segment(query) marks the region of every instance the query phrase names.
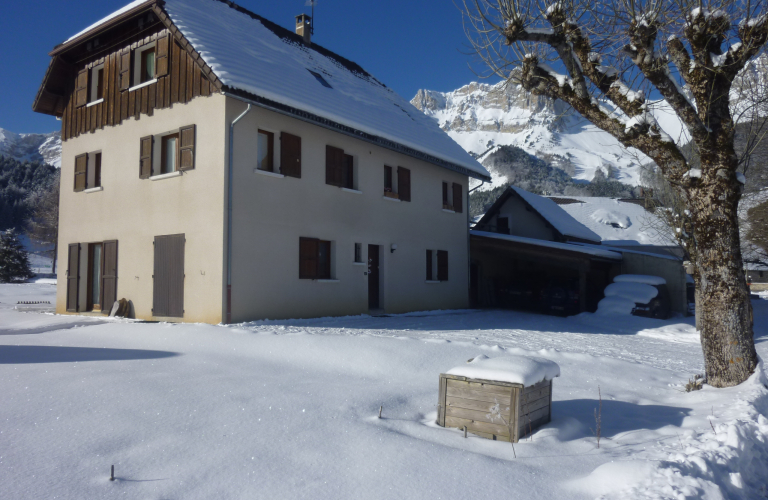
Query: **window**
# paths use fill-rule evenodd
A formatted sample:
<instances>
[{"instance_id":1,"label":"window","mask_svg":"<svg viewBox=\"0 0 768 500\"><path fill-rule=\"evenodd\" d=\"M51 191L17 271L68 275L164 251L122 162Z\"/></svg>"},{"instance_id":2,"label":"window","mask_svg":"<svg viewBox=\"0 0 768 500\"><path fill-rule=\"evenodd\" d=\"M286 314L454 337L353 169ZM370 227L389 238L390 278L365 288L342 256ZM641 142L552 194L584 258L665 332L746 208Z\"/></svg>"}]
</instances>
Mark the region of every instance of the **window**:
<instances>
[{"instance_id":1,"label":"window","mask_svg":"<svg viewBox=\"0 0 768 500\"><path fill-rule=\"evenodd\" d=\"M384 168L384 189L385 193L388 192L392 192L392 186L393 188L392 179L392 167L385 165Z\"/></svg>"},{"instance_id":2,"label":"window","mask_svg":"<svg viewBox=\"0 0 768 500\"><path fill-rule=\"evenodd\" d=\"M426 250L426 281L448 281L448 252L441 250Z\"/></svg>"},{"instance_id":3,"label":"window","mask_svg":"<svg viewBox=\"0 0 768 500\"><path fill-rule=\"evenodd\" d=\"M332 279L332 246L331 242L312 238L301 237L300 242L299 279Z\"/></svg>"},{"instance_id":4,"label":"window","mask_svg":"<svg viewBox=\"0 0 768 500\"><path fill-rule=\"evenodd\" d=\"M362 244L360 243L354 243L354 262L357 263L363 263L362 254Z\"/></svg>"},{"instance_id":5,"label":"window","mask_svg":"<svg viewBox=\"0 0 768 500\"><path fill-rule=\"evenodd\" d=\"M308 70L316 79L319 83L325 87L332 89L332 86L325 80L323 76L318 73L311 70Z\"/></svg>"},{"instance_id":6,"label":"window","mask_svg":"<svg viewBox=\"0 0 768 500\"><path fill-rule=\"evenodd\" d=\"M142 50L137 58L140 64L138 73L139 79L134 83L137 85L148 82L155 79L155 49L153 45L152 47Z\"/></svg>"},{"instance_id":7,"label":"window","mask_svg":"<svg viewBox=\"0 0 768 500\"><path fill-rule=\"evenodd\" d=\"M448 183L443 181L442 186L442 191L443 209L448 210L453 210L453 207L450 202L449 196Z\"/></svg>"},{"instance_id":8,"label":"window","mask_svg":"<svg viewBox=\"0 0 768 500\"><path fill-rule=\"evenodd\" d=\"M101 187L101 175L102 155L100 151L78 155L75 159L74 192L79 192L95 188Z\"/></svg>"},{"instance_id":9,"label":"window","mask_svg":"<svg viewBox=\"0 0 768 500\"><path fill-rule=\"evenodd\" d=\"M178 154L179 142L179 133L164 135L161 139L162 143L160 175L173 172L178 169L178 159L180 155Z\"/></svg>"},{"instance_id":10,"label":"window","mask_svg":"<svg viewBox=\"0 0 768 500\"><path fill-rule=\"evenodd\" d=\"M345 153L342 149L331 146L326 146L326 184L349 189L355 189L354 161L354 157Z\"/></svg>"},{"instance_id":11,"label":"window","mask_svg":"<svg viewBox=\"0 0 768 500\"><path fill-rule=\"evenodd\" d=\"M272 172L274 169L274 133L262 130L258 130L257 159L257 168L260 170Z\"/></svg>"},{"instance_id":12,"label":"window","mask_svg":"<svg viewBox=\"0 0 768 500\"><path fill-rule=\"evenodd\" d=\"M453 210L458 213L462 213L463 209L463 197L462 188L461 184L453 183L452 186L452 200Z\"/></svg>"},{"instance_id":13,"label":"window","mask_svg":"<svg viewBox=\"0 0 768 500\"><path fill-rule=\"evenodd\" d=\"M393 190L393 168L386 165L384 167L384 196L389 198L398 199L402 201L411 201L410 192L411 192L410 183L410 170L402 167L397 167L397 190Z\"/></svg>"},{"instance_id":14,"label":"window","mask_svg":"<svg viewBox=\"0 0 768 500\"><path fill-rule=\"evenodd\" d=\"M91 69L90 75L89 92L89 103L101 100L104 96L104 65L100 65Z\"/></svg>"}]
</instances>

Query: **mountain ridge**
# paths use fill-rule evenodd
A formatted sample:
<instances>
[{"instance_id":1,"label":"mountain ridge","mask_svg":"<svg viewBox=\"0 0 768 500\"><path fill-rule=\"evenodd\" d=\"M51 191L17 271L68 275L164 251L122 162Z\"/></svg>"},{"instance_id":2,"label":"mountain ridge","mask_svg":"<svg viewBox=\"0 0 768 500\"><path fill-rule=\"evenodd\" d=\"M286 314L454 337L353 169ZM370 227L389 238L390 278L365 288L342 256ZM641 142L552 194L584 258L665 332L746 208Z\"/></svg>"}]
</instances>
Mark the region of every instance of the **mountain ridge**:
<instances>
[{"instance_id":1,"label":"mountain ridge","mask_svg":"<svg viewBox=\"0 0 768 500\"><path fill-rule=\"evenodd\" d=\"M60 169L61 163L61 139L59 131L43 134L22 134L13 132L0 128L0 156L7 156L22 162L40 162L50 164Z\"/></svg>"}]
</instances>

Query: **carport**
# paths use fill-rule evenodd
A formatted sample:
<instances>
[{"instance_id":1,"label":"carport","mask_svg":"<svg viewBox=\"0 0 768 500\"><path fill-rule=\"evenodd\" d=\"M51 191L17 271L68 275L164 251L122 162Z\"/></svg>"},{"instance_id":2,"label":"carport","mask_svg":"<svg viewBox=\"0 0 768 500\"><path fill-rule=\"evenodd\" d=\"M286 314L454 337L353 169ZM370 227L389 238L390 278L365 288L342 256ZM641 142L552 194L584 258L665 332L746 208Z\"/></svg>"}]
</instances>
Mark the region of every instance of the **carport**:
<instances>
[{"instance_id":1,"label":"carport","mask_svg":"<svg viewBox=\"0 0 768 500\"><path fill-rule=\"evenodd\" d=\"M613 277L621 273L622 254L614 251L484 231L470 230L470 301L473 307L486 308L508 308L530 310L540 310L540 293L552 279L578 282L579 312L594 312L606 286L612 282Z\"/></svg>"}]
</instances>

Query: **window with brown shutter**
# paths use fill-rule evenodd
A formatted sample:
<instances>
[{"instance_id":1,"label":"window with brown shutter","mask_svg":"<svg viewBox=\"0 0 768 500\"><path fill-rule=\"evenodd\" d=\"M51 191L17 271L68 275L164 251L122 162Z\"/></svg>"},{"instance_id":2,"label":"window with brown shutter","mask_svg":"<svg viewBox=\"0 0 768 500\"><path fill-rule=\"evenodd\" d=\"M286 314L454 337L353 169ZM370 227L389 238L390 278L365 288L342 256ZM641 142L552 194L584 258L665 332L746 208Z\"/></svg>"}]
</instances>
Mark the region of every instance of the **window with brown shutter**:
<instances>
[{"instance_id":1,"label":"window with brown shutter","mask_svg":"<svg viewBox=\"0 0 768 500\"><path fill-rule=\"evenodd\" d=\"M428 249L426 252L426 281L433 281L433 251Z\"/></svg>"},{"instance_id":2,"label":"window with brown shutter","mask_svg":"<svg viewBox=\"0 0 768 500\"><path fill-rule=\"evenodd\" d=\"M273 172L274 170L274 133L259 129L257 139L257 168L264 171Z\"/></svg>"},{"instance_id":3,"label":"window with brown shutter","mask_svg":"<svg viewBox=\"0 0 768 500\"><path fill-rule=\"evenodd\" d=\"M153 136L147 136L140 139L140 179L148 179L152 174L153 165L152 164Z\"/></svg>"},{"instance_id":4,"label":"window with brown shutter","mask_svg":"<svg viewBox=\"0 0 768 500\"><path fill-rule=\"evenodd\" d=\"M411 191L410 170L402 167L398 167L398 195L400 200L402 201L411 202Z\"/></svg>"},{"instance_id":5,"label":"window with brown shutter","mask_svg":"<svg viewBox=\"0 0 768 500\"><path fill-rule=\"evenodd\" d=\"M462 186L454 182L452 186L453 192L453 207L454 211L458 213L462 213L463 209L463 203Z\"/></svg>"},{"instance_id":6,"label":"window with brown shutter","mask_svg":"<svg viewBox=\"0 0 768 500\"><path fill-rule=\"evenodd\" d=\"M160 174L165 174L177 171L179 166L179 145L180 141L178 133L165 135L161 139Z\"/></svg>"},{"instance_id":7,"label":"window with brown shutter","mask_svg":"<svg viewBox=\"0 0 768 500\"><path fill-rule=\"evenodd\" d=\"M448 195L448 185L445 181L442 184L442 192L443 208L445 209L449 209L450 205Z\"/></svg>"},{"instance_id":8,"label":"window with brown shutter","mask_svg":"<svg viewBox=\"0 0 768 500\"><path fill-rule=\"evenodd\" d=\"M385 192L392 192L393 185L392 178L393 174L392 167L385 165L384 168L384 188Z\"/></svg>"},{"instance_id":9,"label":"window with brown shutter","mask_svg":"<svg viewBox=\"0 0 768 500\"><path fill-rule=\"evenodd\" d=\"M76 107L80 107L85 106L88 102L88 79L89 71L87 68L82 70L78 73L76 82L75 101Z\"/></svg>"},{"instance_id":10,"label":"window with brown shutter","mask_svg":"<svg viewBox=\"0 0 768 500\"><path fill-rule=\"evenodd\" d=\"M314 238L310 238L300 237L299 279L331 279L331 258L332 246L330 241L325 241Z\"/></svg>"},{"instance_id":11,"label":"window with brown shutter","mask_svg":"<svg viewBox=\"0 0 768 500\"><path fill-rule=\"evenodd\" d=\"M318 264L317 269L317 279L331 279L331 242L322 240L318 242L318 255L317 260Z\"/></svg>"},{"instance_id":12,"label":"window with brown shutter","mask_svg":"<svg viewBox=\"0 0 768 500\"><path fill-rule=\"evenodd\" d=\"M342 182L341 186L350 189L354 189L354 160L353 156L344 154L344 161L342 173Z\"/></svg>"},{"instance_id":13,"label":"window with brown shutter","mask_svg":"<svg viewBox=\"0 0 768 500\"><path fill-rule=\"evenodd\" d=\"M167 75L169 70L169 36L165 36L157 40L156 47L155 73L156 79Z\"/></svg>"},{"instance_id":14,"label":"window with brown shutter","mask_svg":"<svg viewBox=\"0 0 768 500\"><path fill-rule=\"evenodd\" d=\"M102 158L102 154L100 151L99 153L95 153L94 158L94 166L93 185L88 187L101 187L101 174Z\"/></svg>"},{"instance_id":15,"label":"window with brown shutter","mask_svg":"<svg viewBox=\"0 0 768 500\"><path fill-rule=\"evenodd\" d=\"M448 251L438 250L437 253L437 281L448 281Z\"/></svg>"},{"instance_id":16,"label":"window with brown shutter","mask_svg":"<svg viewBox=\"0 0 768 500\"><path fill-rule=\"evenodd\" d=\"M342 187L344 160L344 150L328 145L326 147L326 184Z\"/></svg>"},{"instance_id":17,"label":"window with brown shutter","mask_svg":"<svg viewBox=\"0 0 768 500\"><path fill-rule=\"evenodd\" d=\"M129 89L131 85L131 52L129 48L120 55L121 66L120 64L119 83L119 90L123 91Z\"/></svg>"},{"instance_id":18,"label":"window with brown shutter","mask_svg":"<svg viewBox=\"0 0 768 500\"><path fill-rule=\"evenodd\" d=\"M282 131L281 135L280 154L281 152L280 164L280 170L283 175L292 177L301 178L301 138L296 136Z\"/></svg>"},{"instance_id":19,"label":"window with brown shutter","mask_svg":"<svg viewBox=\"0 0 768 500\"><path fill-rule=\"evenodd\" d=\"M95 90L95 96L94 100L104 99L104 66L96 69L95 72L96 85Z\"/></svg>"},{"instance_id":20,"label":"window with brown shutter","mask_svg":"<svg viewBox=\"0 0 768 500\"><path fill-rule=\"evenodd\" d=\"M79 155L75 159L74 192L80 192L86 190L87 178L87 173L88 153Z\"/></svg>"},{"instance_id":21,"label":"window with brown shutter","mask_svg":"<svg viewBox=\"0 0 768 500\"><path fill-rule=\"evenodd\" d=\"M196 132L196 125L189 125L191 126L182 127L179 132L180 138L180 142L179 153L180 157L179 164L179 170L189 170L195 168L195 154Z\"/></svg>"}]
</instances>

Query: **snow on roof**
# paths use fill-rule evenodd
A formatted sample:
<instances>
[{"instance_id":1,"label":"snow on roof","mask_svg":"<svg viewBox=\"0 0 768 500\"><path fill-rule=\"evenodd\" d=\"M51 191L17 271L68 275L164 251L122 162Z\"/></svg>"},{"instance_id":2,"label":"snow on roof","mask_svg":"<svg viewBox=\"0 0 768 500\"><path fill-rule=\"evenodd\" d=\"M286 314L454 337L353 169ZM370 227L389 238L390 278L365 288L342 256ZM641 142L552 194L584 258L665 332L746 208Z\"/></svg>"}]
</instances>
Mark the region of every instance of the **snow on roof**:
<instances>
[{"instance_id":1,"label":"snow on roof","mask_svg":"<svg viewBox=\"0 0 768 500\"><path fill-rule=\"evenodd\" d=\"M596 242L601 242L601 237L578 221L550 199L534 194L515 186L509 186L516 192L557 230L564 235Z\"/></svg>"},{"instance_id":2,"label":"snow on roof","mask_svg":"<svg viewBox=\"0 0 768 500\"><path fill-rule=\"evenodd\" d=\"M626 253L638 255L642 255L670 260L682 261L683 259L672 254L667 255L653 252L647 252L621 247L623 246L615 246L609 245L604 242L602 246L598 246L580 242L573 242L573 244L590 248L611 248L612 251L619 253Z\"/></svg>"},{"instance_id":3,"label":"snow on roof","mask_svg":"<svg viewBox=\"0 0 768 500\"><path fill-rule=\"evenodd\" d=\"M120 15L146 2L148 0L136 0L100 20L76 34L67 39L64 43L66 43L92 30Z\"/></svg>"},{"instance_id":4,"label":"snow on roof","mask_svg":"<svg viewBox=\"0 0 768 500\"><path fill-rule=\"evenodd\" d=\"M490 178L489 172L439 128L438 124L356 65L313 44L308 46L287 35L288 31L217 0L166 0L163 7L173 22L226 87L243 91L332 121L384 139L465 168L480 178ZM320 83L313 72L328 82L330 89Z\"/></svg>"},{"instance_id":5,"label":"snow on roof","mask_svg":"<svg viewBox=\"0 0 768 500\"><path fill-rule=\"evenodd\" d=\"M521 384L525 386L530 386L545 380L550 380L560 376L560 368L558 364L548 359L533 356L507 355L501 357L491 358L485 355L479 355L469 361L464 365L453 368L447 372L447 374L471 378Z\"/></svg>"},{"instance_id":6,"label":"snow on roof","mask_svg":"<svg viewBox=\"0 0 768 500\"><path fill-rule=\"evenodd\" d=\"M628 274L623 274L615 277L613 281L616 283L640 283L650 285L662 285L666 284L666 280L664 278L657 276L646 275Z\"/></svg>"},{"instance_id":7,"label":"snow on roof","mask_svg":"<svg viewBox=\"0 0 768 500\"><path fill-rule=\"evenodd\" d=\"M581 253L597 257L606 258L614 260L623 260L621 253L602 249L594 246L576 245L568 243L562 243L510 235L474 230L470 230L470 234L478 236L527 244L569 251L572 252Z\"/></svg>"},{"instance_id":8,"label":"snow on roof","mask_svg":"<svg viewBox=\"0 0 768 500\"><path fill-rule=\"evenodd\" d=\"M617 282L609 284L604 291L606 297L621 297L635 302L641 304L647 304L658 295L658 289L648 284L635 282Z\"/></svg>"}]
</instances>

